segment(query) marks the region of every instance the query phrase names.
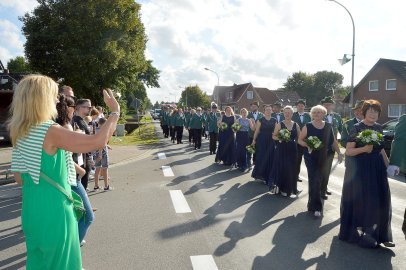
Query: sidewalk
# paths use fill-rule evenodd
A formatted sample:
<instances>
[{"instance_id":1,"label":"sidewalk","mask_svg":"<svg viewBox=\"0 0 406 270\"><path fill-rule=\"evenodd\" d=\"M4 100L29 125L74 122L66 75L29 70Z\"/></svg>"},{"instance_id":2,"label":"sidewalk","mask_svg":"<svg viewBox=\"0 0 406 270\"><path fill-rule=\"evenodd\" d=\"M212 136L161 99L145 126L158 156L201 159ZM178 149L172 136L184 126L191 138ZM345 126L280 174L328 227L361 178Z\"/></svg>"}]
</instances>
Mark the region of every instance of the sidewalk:
<instances>
[{"instance_id":1,"label":"sidewalk","mask_svg":"<svg viewBox=\"0 0 406 270\"><path fill-rule=\"evenodd\" d=\"M125 146L114 146L112 150L109 150L109 158L110 166L114 167L120 164L141 159L147 156L155 147L155 145L129 145ZM11 165L11 147L0 148L0 186L9 184L14 182L13 175L11 174L8 175L8 179L6 179L6 172L10 169Z\"/></svg>"}]
</instances>

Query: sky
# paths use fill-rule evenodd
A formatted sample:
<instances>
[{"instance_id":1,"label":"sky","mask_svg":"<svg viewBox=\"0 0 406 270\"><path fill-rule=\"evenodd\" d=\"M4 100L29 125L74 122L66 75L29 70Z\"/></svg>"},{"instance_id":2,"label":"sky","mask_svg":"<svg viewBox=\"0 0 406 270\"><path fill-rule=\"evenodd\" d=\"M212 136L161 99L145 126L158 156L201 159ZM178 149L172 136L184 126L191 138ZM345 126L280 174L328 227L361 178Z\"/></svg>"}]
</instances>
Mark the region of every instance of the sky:
<instances>
[{"instance_id":1,"label":"sky","mask_svg":"<svg viewBox=\"0 0 406 270\"><path fill-rule=\"evenodd\" d=\"M146 57L153 60L153 65L160 70L160 88L146 89L151 101L177 101L182 90L188 85L198 85L206 94L211 94L217 82L217 72L220 85L242 84L250 82L257 87L264 87L274 90L280 88L293 73L301 71L311 74L324 70L338 72L344 76L344 85L351 85L351 62L341 66L337 59L343 58L344 54L352 54L353 30L350 17L344 8L334 2L325 0L159 0L140 0L141 8L141 17L148 37ZM354 85L359 82L380 58L392 59L406 61L406 35L403 35L406 24L404 13L406 2L402 0L339 0L351 13L355 23L355 52ZM5 66L9 59L24 54L24 38L21 34L21 23L17 18L35 7L38 2L31 0L1 0L0 5L0 59ZM215 72L204 70L208 68Z\"/></svg>"}]
</instances>

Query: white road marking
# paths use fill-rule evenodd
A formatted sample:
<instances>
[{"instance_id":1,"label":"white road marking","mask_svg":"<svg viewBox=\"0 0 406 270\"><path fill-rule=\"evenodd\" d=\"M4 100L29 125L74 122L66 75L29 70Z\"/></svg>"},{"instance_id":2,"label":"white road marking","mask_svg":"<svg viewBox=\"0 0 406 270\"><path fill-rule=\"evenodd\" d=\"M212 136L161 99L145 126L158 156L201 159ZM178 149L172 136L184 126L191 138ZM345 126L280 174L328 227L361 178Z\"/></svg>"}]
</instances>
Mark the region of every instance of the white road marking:
<instances>
[{"instance_id":1,"label":"white road marking","mask_svg":"<svg viewBox=\"0 0 406 270\"><path fill-rule=\"evenodd\" d=\"M213 256L209 255L201 255L197 256L190 256L191 262L192 262L193 270L218 270L218 268L214 260Z\"/></svg>"},{"instance_id":2,"label":"white road marking","mask_svg":"<svg viewBox=\"0 0 406 270\"><path fill-rule=\"evenodd\" d=\"M166 157L165 153L159 153L157 154L159 159L166 159Z\"/></svg>"},{"instance_id":3,"label":"white road marking","mask_svg":"<svg viewBox=\"0 0 406 270\"><path fill-rule=\"evenodd\" d=\"M181 190L169 190L170 194L174 208L176 213L190 213L191 211L191 210Z\"/></svg>"},{"instance_id":4,"label":"white road marking","mask_svg":"<svg viewBox=\"0 0 406 270\"><path fill-rule=\"evenodd\" d=\"M174 176L174 174L170 166L162 166L162 170L165 177L170 177Z\"/></svg>"}]
</instances>

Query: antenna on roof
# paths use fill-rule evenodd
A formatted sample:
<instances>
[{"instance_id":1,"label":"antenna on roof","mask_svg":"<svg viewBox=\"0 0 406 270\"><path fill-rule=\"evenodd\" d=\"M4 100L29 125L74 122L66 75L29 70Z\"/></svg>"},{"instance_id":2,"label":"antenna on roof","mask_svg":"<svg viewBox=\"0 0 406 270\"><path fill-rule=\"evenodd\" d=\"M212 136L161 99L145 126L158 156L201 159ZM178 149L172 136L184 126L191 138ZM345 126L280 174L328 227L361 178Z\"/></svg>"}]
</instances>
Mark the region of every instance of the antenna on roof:
<instances>
[{"instance_id":1,"label":"antenna on roof","mask_svg":"<svg viewBox=\"0 0 406 270\"><path fill-rule=\"evenodd\" d=\"M0 59L0 69L3 73L4 72L5 68L2 62L1 61Z\"/></svg>"}]
</instances>

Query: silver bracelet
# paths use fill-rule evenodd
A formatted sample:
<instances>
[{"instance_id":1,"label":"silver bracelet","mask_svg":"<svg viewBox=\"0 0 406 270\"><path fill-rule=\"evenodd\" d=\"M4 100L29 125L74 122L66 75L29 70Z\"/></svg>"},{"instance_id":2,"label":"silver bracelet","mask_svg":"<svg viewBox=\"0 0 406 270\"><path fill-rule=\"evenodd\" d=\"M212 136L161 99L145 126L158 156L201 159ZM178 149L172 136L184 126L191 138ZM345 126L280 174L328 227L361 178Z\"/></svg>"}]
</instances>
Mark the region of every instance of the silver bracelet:
<instances>
[{"instance_id":1,"label":"silver bracelet","mask_svg":"<svg viewBox=\"0 0 406 270\"><path fill-rule=\"evenodd\" d=\"M112 112L108 115L112 116L110 115L117 115L119 117L120 116L120 112Z\"/></svg>"}]
</instances>

